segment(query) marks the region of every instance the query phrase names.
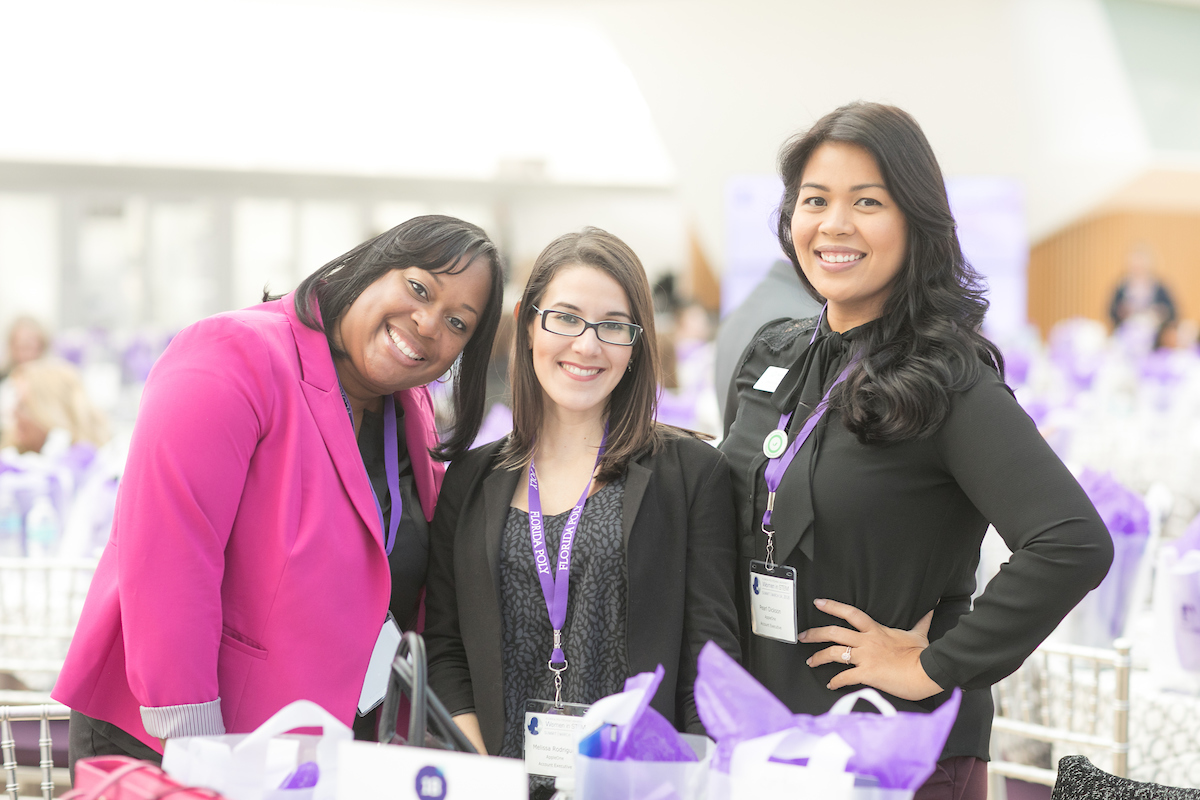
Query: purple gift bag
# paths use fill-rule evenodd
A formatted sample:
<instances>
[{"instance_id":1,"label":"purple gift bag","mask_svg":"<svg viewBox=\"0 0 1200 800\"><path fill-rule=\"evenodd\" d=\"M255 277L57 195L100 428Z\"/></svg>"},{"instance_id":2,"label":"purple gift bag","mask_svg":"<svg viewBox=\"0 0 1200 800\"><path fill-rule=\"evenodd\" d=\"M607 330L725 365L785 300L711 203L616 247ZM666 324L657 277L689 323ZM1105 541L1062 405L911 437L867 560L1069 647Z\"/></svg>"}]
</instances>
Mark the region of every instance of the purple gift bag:
<instances>
[{"instance_id":1,"label":"purple gift bag","mask_svg":"<svg viewBox=\"0 0 1200 800\"><path fill-rule=\"evenodd\" d=\"M933 773L956 717L961 700L961 690L956 688L948 701L931 713L897 712L889 706L884 714L855 712L818 715L793 714L764 687L722 650L710 642L701 650L695 694L698 711L709 733L718 742L712 767L719 772L728 772L734 748L740 743L788 729L795 729L819 738L835 732L854 752L846 765L846 771L878 781L879 788L915 791Z\"/></svg>"},{"instance_id":2,"label":"purple gift bag","mask_svg":"<svg viewBox=\"0 0 1200 800\"><path fill-rule=\"evenodd\" d=\"M584 718L584 731L588 731L579 742L574 764L574 797L578 800L693 800L704 797L707 780L707 760L701 760L682 735L650 703L665 673L660 664L654 673L642 673L627 679L623 693L603 698L592 705Z\"/></svg>"},{"instance_id":3,"label":"purple gift bag","mask_svg":"<svg viewBox=\"0 0 1200 800\"><path fill-rule=\"evenodd\" d=\"M1183 535L1174 545L1179 555L1170 575L1173 591L1172 606L1176 648L1182 668L1191 671L1200 671L1200 515L1188 527Z\"/></svg>"},{"instance_id":4,"label":"purple gift bag","mask_svg":"<svg viewBox=\"0 0 1200 800\"><path fill-rule=\"evenodd\" d=\"M620 720L614 723L607 722L580 743L580 752L593 758L615 761L646 761L663 762L698 761L695 752L684 741L671 723L649 704L666 672L660 663L653 673L641 673L627 679L622 694L596 702L592 707L609 719ZM604 703L629 696L630 704L618 711L606 712Z\"/></svg>"},{"instance_id":5,"label":"purple gift bag","mask_svg":"<svg viewBox=\"0 0 1200 800\"><path fill-rule=\"evenodd\" d=\"M1122 485L1108 472L1101 473L1085 468L1079 478L1079 483L1093 503L1113 538L1114 558L1110 570L1102 582L1087 598L1085 610L1089 611L1094 623L1086 643L1097 646L1107 646L1123 633L1139 566L1149 534L1149 512L1142 498Z\"/></svg>"}]
</instances>

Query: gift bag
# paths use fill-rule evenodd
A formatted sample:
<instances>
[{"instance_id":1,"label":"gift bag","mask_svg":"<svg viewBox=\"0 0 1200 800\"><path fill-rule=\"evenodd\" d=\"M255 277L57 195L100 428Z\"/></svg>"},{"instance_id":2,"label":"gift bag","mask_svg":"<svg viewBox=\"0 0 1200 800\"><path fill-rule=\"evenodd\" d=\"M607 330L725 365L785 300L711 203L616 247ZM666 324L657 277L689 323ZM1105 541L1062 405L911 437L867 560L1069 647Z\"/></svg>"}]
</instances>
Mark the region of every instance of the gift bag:
<instances>
[{"instance_id":1,"label":"gift bag","mask_svg":"<svg viewBox=\"0 0 1200 800\"><path fill-rule=\"evenodd\" d=\"M709 642L700 653L695 693L698 712L717 746L713 756L709 800L725 800L737 788L732 769L736 749L745 742L761 740L752 753L757 755L770 744L765 759L773 763L807 766L813 753L821 757L817 767L831 773L838 762L832 755L846 754L843 772L851 773L855 796L861 800L869 796L899 798L911 796L933 772L958 713L962 691L956 688L947 701L931 713L899 712L872 688L842 696L826 715L794 714L721 649ZM858 700L870 701L881 713L864 713L851 711ZM844 788L846 778L826 782ZM779 735L777 741L762 740L772 734ZM841 742L825 738L834 733Z\"/></svg>"},{"instance_id":2,"label":"gift bag","mask_svg":"<svg viewBox=\"0 0 1200 800\"><path fill-rule=\"evenodd\" d=\"M235 800L329 800L335 796L338 743L354 739L351 729L314 702L298 700L280 710L252 733L215 736L182 737L167 740L162 768L174 779L184 784L211 788ZM297 728L322 728L322 736L286 733Z\"/></svg>"},{"instance_id":3,"label":"gift bag","mask_svg":"<svg viewBox=\"0 0 1200 800\"><path fill-rule=\"evenodd\" d=\"M616 800L650 798L657 800L702 800L706 796L707 768L713 744L707 737L682 735L650 704L666 672L660 664L653 673L642 673L626 680L624 692L598 700L587 712L575 759L574 800ZM561 789L564 783L561 778L557 784Z\"/></svg>"},{"instance_id":4,"label":"gift bag","mask_svg":"<svg viewBox=\"0 0 1200 800\"><path fill-rule=\"evenodd\" d=\"M1181 666L1187 671L1200 672L1200 516L1191 522L1181 538L1173 544L1177 555L1169 574L1163 577L1170 581L1172 617L1176 649Z\"/></svg>"},{"instance_id":5,"label":"gift bag","mask_svg":"<svg viewBox=\"0 0 1200 800\"><path fill-rule=\"evenodd\" d=\"M852 800L855 783L855 774L846 771L848 760L854 754L852 749L837 733L818 736L796 729L789 729L780 732L742 742L732 751L729 778L729 800L760 800L765 797L788 796L810 796L828 800ZM714 783L721 781L720 775L714 777ZM714 796L725 793L714 791Z\"/></svg>"},{"instance_id":6,"label":"gift bag","mask_svg":"<svg viewBox=\"0 0 1200 800\"><path fill-rule=\"evenodd\" d=\"M1123 635L1138 572L1149 535L1150 522L1148 509L1140 496L1121 485L1110 473L1098 473L1086 467L1077 479L1095 506L1111 535L1114 548L1114 558L1108 573L1099 586L1087 595L1072 614L1076 627L1073 639L1076 643L1097 647L1111 647L1113 640Z\"/></svg>"},{"instance_id":7,"label":"gift bag","mask_svg":"<svg viewBox=\"0 0 1200 800\"><path fill-rule=\"evenodd\" d=\"M516 759L480 756L456 724L437 696L427 685L424 638L409 631L403 637L391 665L388 685L379 718L378 743L343 741L338 750L339 771L336 796L340 800L385 797L419 800L486 797L490 800L525 800L528 795L528 778L523 762ZM403 694L411 700L408 730L402 733L397 731L397 714Z\"/></svg>"},{"instance_id":8,"label":"gift bag","mask_svg":"<svg viewBox=\"0 0 1200 800\"><path fill-rule=\"evenodd\" d=\"M151 762L139 760L124 756L102 756L78 760L75 771L74 789L62 796L62 800L157 800L168 796L174 800L223 800L221 795L209 789L188 788L173 780L161 769Z\"/></svg>"}]
</instances>

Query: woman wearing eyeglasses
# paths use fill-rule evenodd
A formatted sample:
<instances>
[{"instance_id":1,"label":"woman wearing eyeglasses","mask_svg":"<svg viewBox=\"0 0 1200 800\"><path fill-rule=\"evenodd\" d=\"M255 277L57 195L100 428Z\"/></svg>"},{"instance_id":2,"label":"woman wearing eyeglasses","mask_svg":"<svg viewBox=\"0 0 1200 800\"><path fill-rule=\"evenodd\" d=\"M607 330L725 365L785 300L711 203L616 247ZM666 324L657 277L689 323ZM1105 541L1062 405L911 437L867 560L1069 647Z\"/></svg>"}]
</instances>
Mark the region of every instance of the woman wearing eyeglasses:
<instances>
[{"instance_id":1,"label":"woman wearing eyeglasses","mask_svg":"<svg viewBox=\"0 0 1200 800\"><path fill-rule=\"evenodd\" d=\"M449 468L432 530L426 628L431 686L482 752L520 758L541 733L531 716L558 703L574 709L621 690L627 676L663 665L667 674L652 704L681 730L702 732L692 695L698 651L710 639L738 658L734 579L736 562L731 482L726 459L706 442L654 421L659 369L650 287L639 259L621 240L602 230L588 228L556 239L538 257L518 308L512 371L514 430L508 437L468 453ZM530 774L557 774L537 752L525 754Z\"/></svg>"}]
</instances>

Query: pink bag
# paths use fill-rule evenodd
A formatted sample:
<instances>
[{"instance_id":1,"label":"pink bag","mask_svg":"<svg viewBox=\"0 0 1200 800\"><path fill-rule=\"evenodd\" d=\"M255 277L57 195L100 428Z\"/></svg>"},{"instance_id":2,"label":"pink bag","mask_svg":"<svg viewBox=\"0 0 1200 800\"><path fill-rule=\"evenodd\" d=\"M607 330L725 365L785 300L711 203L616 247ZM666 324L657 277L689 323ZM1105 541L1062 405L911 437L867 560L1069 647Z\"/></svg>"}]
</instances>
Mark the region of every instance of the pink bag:
<instances>
[{"instance_id":1,"label":"pink bag","mask_svg":"<svg viewBox=\"0 0 1200 800\"><path fill-rule=\"evenodd\" d=\"M103 756L81 759L76 765L74 789L62 796L61 800L152 800L169 796L173 800L223 800L223 796L207 789L185 787L170 778L159 767L148 761L143 761L123 756Z\"/></svg>"}]
</instances>

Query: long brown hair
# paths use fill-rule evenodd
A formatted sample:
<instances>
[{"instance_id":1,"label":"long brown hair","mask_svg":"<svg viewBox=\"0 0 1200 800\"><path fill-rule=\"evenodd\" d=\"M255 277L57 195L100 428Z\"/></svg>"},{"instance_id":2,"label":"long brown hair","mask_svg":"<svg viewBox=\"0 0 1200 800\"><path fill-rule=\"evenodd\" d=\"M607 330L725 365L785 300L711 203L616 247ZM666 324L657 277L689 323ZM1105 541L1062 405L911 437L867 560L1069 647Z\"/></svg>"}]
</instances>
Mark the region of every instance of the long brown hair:
<instances>
[{"instance_id":1,"label":"long brown hair","mask_svg":"<svg viewBox=\"0 0 1200 800\"><path fill-rule=\"evenodd\" d=\"M633 322L643 329L633 348L630 371L623 376L608 399L608 434L605 454L600 464L597 479L607 483L623 474L630 459L644 451L656 451L664 439L664 427L654 422L660 378L660 364L654 322L652 295L643 266L634 252L619 238L603 230L589 226L578 232L562 236L550 243L536 259L518 307L510 371L513 405L513 430L499 455L501 469L517 469L531 462L544 416L543 393L534 369L529 330L547 288L561 269L578 266L597 268L614 279L626 293Z\"/></svg>"}]
</instances>

